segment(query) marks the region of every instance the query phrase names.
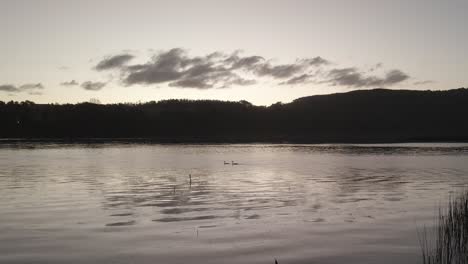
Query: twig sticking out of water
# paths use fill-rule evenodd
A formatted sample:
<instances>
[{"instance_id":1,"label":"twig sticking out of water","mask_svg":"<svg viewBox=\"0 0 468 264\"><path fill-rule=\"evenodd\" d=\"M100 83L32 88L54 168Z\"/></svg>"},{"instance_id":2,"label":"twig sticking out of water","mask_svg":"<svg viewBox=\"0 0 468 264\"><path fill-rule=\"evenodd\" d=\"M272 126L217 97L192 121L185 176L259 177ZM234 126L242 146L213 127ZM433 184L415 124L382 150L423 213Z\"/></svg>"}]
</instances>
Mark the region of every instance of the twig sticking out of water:
<instances>
[{"instance_id":1,"label":"twig sticking out of water","mask_svg":"<svg viewBox=\"0 0 468 264\"><path fill-rule=\"evenodd\" d=\"M192 183L192 178L190 173L189 176L190 186Z\"/></svg>"}]
</instances>

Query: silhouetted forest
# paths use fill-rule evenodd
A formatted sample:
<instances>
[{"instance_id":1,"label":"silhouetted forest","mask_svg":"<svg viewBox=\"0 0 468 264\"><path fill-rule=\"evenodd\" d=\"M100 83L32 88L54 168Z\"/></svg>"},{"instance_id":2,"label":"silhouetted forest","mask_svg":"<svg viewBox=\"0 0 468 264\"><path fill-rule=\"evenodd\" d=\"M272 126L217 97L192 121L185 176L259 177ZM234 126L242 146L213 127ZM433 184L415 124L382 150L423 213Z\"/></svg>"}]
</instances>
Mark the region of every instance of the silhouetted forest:
<instances>
[{"instance_id":1,"label":"silhouetted forest","mask_svg":"<svg viewBox=\"0 0 468 264\"><path fill-rule=\"evenodd\" d=\"M461 88L447 91L420 91L379 89L354 91L345 93L304 97L287 104L276 103L270 106L255 106L246 101L233 102L206 100L197 101L187 100L168 100L138 104L111 104L103 105L90 103L70 104L35 104L31 102L0 102L0 138L7 138L80 140L85 139L123 139L146 140L158 142L283 142L306 143L337 142L392 142L415 141L468 141L468 89Z\"/></svg>"}]
</instances>

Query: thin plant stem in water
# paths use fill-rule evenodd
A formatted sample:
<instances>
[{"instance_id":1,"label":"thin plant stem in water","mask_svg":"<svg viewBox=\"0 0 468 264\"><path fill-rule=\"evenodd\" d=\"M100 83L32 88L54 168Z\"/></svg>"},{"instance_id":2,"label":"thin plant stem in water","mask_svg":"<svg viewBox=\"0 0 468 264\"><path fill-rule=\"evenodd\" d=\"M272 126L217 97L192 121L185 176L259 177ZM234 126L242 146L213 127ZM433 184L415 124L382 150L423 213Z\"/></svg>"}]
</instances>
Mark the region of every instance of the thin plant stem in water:
<instances>
[{"instance_id":1,"label":"thin plant stem in water","mask_svg":"<svg viewBox=\"0 0 468 264\"><path fill-rule=\"evenodd\" d=\"M435 223L435 227L430 229L426 227L418 234L422 252L422 264L464 264L468 263L468 190L455 198L451 197L448 204L447 208L439 208L438 216Z\"/></svg>"}]
</instances>

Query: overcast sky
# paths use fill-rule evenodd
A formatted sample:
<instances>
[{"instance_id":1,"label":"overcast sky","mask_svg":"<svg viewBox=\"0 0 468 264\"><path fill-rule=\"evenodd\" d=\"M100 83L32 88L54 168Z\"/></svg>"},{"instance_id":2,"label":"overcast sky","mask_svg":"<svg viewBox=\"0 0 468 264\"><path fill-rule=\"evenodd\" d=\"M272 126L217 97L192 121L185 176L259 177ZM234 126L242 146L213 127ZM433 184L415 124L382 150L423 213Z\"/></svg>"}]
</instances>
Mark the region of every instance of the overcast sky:
<instances>
[{"instance_id":1,"label":"overcast sky","mask_svg":"<svg viewBox=\"0 0 468 264\"><path fill-rule=\"evenodd\" d=\"M0 0L0 101L29 100L39 103L74 103L96 98L104 103L148 101L175 98L237 100L245 99L255 104L269 105L278 101L287 102L303 96L373 88L443 90L468 86L468 1L464 0L321 0L276 0L237 0L233 1L213 0L130 1Z\"/></svg>"}]
</instances>

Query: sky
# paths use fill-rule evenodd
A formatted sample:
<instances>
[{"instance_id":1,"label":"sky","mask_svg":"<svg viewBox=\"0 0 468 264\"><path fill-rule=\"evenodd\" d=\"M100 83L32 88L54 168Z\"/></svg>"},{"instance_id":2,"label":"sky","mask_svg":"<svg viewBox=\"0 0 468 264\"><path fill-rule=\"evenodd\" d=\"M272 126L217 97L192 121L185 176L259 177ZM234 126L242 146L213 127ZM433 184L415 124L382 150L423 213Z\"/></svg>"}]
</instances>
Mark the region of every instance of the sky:
<instances>
[{"instance_id":1,"label":"sky","mask_svg":"<svg viewBox=\"0 0 468 264\"><path fill-rule=\"evenodd\" d=\"M81 1L63 0L0 0L0 101L19 101L28 100L38 103L76 103L96 99L103 103L145 102L176 98L230 100L245 100L258 105L268 105L278 102L289 102L299 97L374 88L430 90L444 90L468 86L468 14L468 1L464 0L286 0L199 0L195 1L119 0Z\"/></svg>"}]
</instances>

